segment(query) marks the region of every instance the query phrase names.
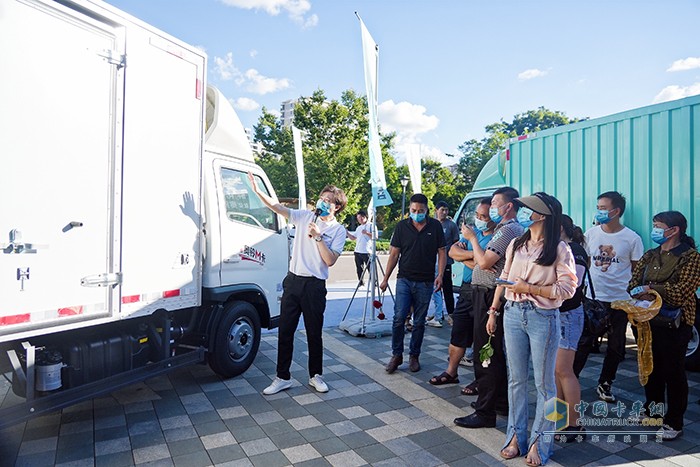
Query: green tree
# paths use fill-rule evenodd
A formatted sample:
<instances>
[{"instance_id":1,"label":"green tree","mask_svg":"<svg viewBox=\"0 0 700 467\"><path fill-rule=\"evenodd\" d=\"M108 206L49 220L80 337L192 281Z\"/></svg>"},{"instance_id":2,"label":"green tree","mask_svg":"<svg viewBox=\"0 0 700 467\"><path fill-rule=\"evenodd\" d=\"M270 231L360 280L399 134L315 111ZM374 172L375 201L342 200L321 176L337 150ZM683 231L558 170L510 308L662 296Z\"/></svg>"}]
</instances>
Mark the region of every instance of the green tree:
<instances>
[{"instance_id":1,"label":"green tree","mask_svg":"<svg viewBox=\"0 0 700 467\"><path fill-rule=\"evenodd\" d=\"M303 132L303 151L306 181L306 196L312 202L325 185L334 184L343 189L348 197L348 204L339 221L348 220L359 208L366 208L371 197L367 136L368 123L366 98L349 89L342 93L340 100L328 100L323 90L317 90L310 97L299 97L294 109L294 125ZM280 196L296 197L298 193L298 184L291 129L282 127L281 121L264 109L254 129L255 141L260 143L267 149L256 160L266 171ZM395 161L389 152L393 144L393 135L382 135L382 154L389 191L396 201L396 186L400 190L400 183ZM378 222L397 214L401 207L378 208Z\"/></svg>"}]
</instances>

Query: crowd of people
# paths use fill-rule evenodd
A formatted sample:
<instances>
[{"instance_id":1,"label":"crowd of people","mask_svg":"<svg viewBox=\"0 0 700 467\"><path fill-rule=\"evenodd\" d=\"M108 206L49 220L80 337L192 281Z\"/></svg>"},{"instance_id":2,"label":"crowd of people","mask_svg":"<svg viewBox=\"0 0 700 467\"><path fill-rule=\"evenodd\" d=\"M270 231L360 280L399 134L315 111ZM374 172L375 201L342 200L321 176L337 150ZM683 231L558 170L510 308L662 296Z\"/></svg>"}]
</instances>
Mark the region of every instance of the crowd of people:
<instances>
[{"instance_id":1,"label":"crowd of people","mask_svg":"<svg viewBox=\"0 0 700 467\"><path fill-rule=\"evenodd\" d=\"M662 419L658 436L669 441L681 437L688 398L688 386L683 361L695 319L696 291L700 285L700 257L693 239L687 235L687 220L682 213L670 210L654 215L650 238L659 246L644 252L641 236L621 223L626 205L625 197L613 190L597 196L596 225L583 233L564 212L558 199L542 191L522 198L516 189L504 186L479 202L472 220L458 227L449 217L449 206L443 202L436 203L436 217L430 217L427 197L419 192L410 197L409 216L398 222L392 235L386 270L378 288L384 292L395 269L397 273L390 359L384 370L394 374L403 363L406 318L411 316L412 327L408 348L408 370L420 371L420 354L426 326L442 327L444 320L452 325L445 371L429 380L430 385L458 384L460 365L473 369L473 380L460 389L462 394L476 396L471 415L454 419L456 426L472 429L496 426L497 415L508 416L506 435L500 454L505 460L525 455L526 465L544 465L552 455L554 442L585 439L585 429L574 406L582 400L579 376L599 336L590 331L583 303L595 297L607 314L607 347L596 390L599 399L609 404L617 401L613 388L619 364L624 358L629 314L615 304L625 300L637 307L647 307L659 296L662 302L657 318L649 320L653 368L644 385L644 414ZM293 336L301 315L304 319L309 347L309 384L321 393L329 390L322 377L322 329L328 271L340 255L347 235L357 241L355 257L359 281L369 258L368 241L372 235L365 212L357 213L358 229L351 235L334 218L348 203L342 190L330 185L322 190L315 212L285 208L257 190L262 201L274 211L286 217L297 226L289 272L283 283L276 378L262 393L270 395L291 387L290 372ZM555 422L545 415L545 404L555 397L569 404L567 428L555 431ZM456 306L452 292L451 266L456 261L465 265ZM528 436L528 375L535 377L536 409ZM434 313L427 316L432 300Z\"/></svg>"}]
</instances>

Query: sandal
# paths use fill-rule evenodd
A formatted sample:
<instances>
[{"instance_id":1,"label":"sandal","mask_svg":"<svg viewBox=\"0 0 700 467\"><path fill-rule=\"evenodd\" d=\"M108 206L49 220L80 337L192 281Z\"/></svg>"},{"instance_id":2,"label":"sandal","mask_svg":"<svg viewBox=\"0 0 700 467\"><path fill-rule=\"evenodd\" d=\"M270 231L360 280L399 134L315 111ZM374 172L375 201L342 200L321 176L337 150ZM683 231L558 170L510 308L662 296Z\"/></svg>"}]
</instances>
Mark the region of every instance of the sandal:
<instances>
[{"instance_id":1,"label":"sandal","mask_svg":"<svg viewBox=\"0 0 700 467\"><path fill-rule=\"evenodd\" d=\"M529 466L530 467L538 467L542 465L543 465L541 459L540 457L539 459L539 452L537 451L537 447L536 443L539 441L535 441L528 451L528 453L525 458L525 464ZM529 456L533 449L533 446L535 449L536 454L537 452L538 461L531 461Z\"/></svg>"},{"instance_id":2,"label":"sandal","mask_svg":"<svg viewBox=\"0 0 700 467\"><path fill-rule=\"evenodd\" d=\"M447 373L448 372L444 372L438 376L435 376L428 381L432 385L438 386L446 384L455 384L460 382L458 376L453 376Z\"/></svg>"},{"instance_id":3,"label":"sandal","mask_svg":"<svg viewBox=\"0 0 700 467\"><path fill-rule=\"evenodd\" d=\"M461 394L467 396L478 396L479 394L478 388L475 383L471 383L471 384L466 386L461 390Z\"/></svg>"},{"instance_id":4,"label":"sandal","mask_svg":"<svg viewBox=\"0 0 700 467\"><path fill-rule=\"evenodd\" d=\"M513 459L520 456L520 452L518 447L516 446L514 447L510 445L500 451L500 455L503 459L508 460ZM508 450L510 449L509 453L506 453L506 450ZM514 450L515 452L512 451Z\"/></svg>"}]
</instances>

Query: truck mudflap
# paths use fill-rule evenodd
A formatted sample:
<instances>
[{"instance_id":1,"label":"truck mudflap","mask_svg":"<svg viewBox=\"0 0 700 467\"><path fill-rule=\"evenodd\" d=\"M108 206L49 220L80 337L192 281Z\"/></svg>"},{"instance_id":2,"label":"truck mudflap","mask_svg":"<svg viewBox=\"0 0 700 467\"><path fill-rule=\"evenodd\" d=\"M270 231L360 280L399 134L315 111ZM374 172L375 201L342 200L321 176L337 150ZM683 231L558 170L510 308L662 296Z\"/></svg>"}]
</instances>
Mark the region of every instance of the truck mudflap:
<instances>
[{"instance_id":1,"label":"truck mudflap","mask_svg":"<svg viewBox=\"0 0 700 467\"><path fill-rule=\"evenodd\" d=\"M101 396L130 385L171 371L175 369L188 366L192 364L204 362L205 358L205 349L200 347L189 352L171 357L165 360L148 364L142 367L97 381L76 387L40 397L35 397L32 381L33 377L27 379L27 397L25 401L0 410L0 430L41 415L62 409L87 399Z\"/></svg>"}]
</instances>

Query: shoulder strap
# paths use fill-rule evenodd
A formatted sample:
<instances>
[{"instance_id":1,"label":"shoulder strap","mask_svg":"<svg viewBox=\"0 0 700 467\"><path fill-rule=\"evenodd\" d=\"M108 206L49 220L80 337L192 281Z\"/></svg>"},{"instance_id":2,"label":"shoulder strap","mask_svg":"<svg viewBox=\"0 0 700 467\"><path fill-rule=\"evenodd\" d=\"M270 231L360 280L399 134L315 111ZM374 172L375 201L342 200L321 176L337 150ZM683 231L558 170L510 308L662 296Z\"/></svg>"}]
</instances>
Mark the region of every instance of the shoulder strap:
<instances>
[{"instance_id":1,"label":"shoulder strap","mask_svg":"<svg viewBox=\"0 0 700 467\"><path fill-rule=\"evenodd\" d=\"M584 281L587 276L587 278L589 287L590 287L591 294L591 298L595 301L595 293L593 283L590 274L588 266L586 264L585 268Z\"/></svg>"}]
</instances>

